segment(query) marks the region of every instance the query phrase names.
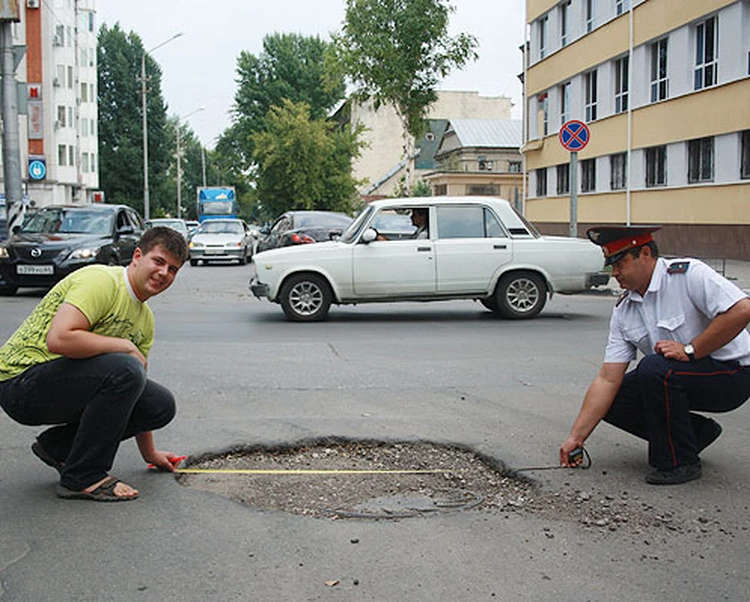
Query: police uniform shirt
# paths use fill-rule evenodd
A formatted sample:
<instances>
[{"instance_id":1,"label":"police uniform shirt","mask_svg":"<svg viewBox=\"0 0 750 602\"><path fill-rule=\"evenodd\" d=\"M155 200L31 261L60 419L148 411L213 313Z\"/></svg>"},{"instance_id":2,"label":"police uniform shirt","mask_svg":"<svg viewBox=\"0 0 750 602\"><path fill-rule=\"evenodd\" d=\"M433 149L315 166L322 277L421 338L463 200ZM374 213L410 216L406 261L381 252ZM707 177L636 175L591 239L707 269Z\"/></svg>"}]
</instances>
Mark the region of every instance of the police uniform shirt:
<instances>
[{"instance_id":1,"label":"police uniform shirt","mask_svg":"<svg viewBox=\"0 0 750 602\"><path fill-rule=\"evenodd\" d=\"M667 261L663 258L658 258L648 289L644 297L634 290L626 292L613 310L604 361L608 363L621 363L636 360L638 349L645 355L653 354L657 340L672 340L687 344L699 335L717 315L726 311L748 295L701 261L692 258ZM750 334L744 328L740 334L724 346L711 354L714 359L725 361L737 361L742 365L750 365Z\"/></svg>"}]
</instances>

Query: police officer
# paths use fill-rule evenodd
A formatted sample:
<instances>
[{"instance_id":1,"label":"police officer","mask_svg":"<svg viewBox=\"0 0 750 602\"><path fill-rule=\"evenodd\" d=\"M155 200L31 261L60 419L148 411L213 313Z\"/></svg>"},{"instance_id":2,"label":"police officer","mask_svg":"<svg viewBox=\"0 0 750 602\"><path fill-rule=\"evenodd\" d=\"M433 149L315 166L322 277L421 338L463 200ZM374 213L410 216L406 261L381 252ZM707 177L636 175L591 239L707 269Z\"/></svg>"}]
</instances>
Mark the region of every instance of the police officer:
<instances>
[{"instance_id":1,"label":"police officer","mask_svg":"<svg viewBox=\"0 0 750 602\"><path fill-rule=\"evenodd\" d=\"M666 260L660 257L652 233L661 227L623 227L603 226L589 229L587 235L591 241L602 247L606 265L612 265L612 275L625 291L613 310L604 360L599 373L589 387L569 435L560 448L560 464L572 465L567 454L582 445L602 419L649 442L649 463L652 469L644 479L651 484L677 484L701 478L700 452L718 438L722 430L718 422L694 412L726 412L737 408L750 397L750 335L745 329L750 321L750 300L744 292L697 259ZM644 356L632 372L625 372L639 350Z\"/></svg>"}]
</instances>

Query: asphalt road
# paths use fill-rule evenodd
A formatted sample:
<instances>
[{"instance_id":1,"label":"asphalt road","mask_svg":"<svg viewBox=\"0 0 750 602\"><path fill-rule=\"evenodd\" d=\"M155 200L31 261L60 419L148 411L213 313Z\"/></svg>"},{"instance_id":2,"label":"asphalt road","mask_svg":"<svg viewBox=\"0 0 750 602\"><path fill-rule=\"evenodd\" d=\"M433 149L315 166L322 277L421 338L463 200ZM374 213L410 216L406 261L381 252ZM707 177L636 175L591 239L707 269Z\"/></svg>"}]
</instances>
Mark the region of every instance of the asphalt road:
<instances>
[{"instance_id":1,"label":"asphalt road","mask_svg":"<svg viewBox=\"0 0 750 602\"><path fill-rule=\"evenodd\" d=\"M324 600L417 601L532 600L661 601L747 600L749 543L747 518L750 471L748 405L722 419L726 432L704 455L704 478L680 487L656 488L645 484L646 445L603 424L586 444L595 462L589 471L556 470L534 474L543 490L553 493L581 492L582 503L605 504L622 499L663 519L664 527L644 529L632 524L615 530L570 519L562 507L546 515L473 511L397 521L328 520L251 509L211 494L182 487L168 475L147 473L131 441L123 444L113 472L141 489L141 499L125 505L62 501L54 496L55 474L28 450L37 429L19 426L0 414L0 601L229 600L288 601ZM613 297L602 295L556 296L535 321L516 322L494 319L479 303L385 304L332 308L329 321L317 324L288 324L279 307L250 296L248 266L184 267L172 289L151 301L157 320L157 341L150 356L149 375L176 391L180 410L175 422L155 435L162 448L193 455L249 444L289 442L327 436L462 443L515 467L557 463L557 450L600 363ZM0 300L0 338L4 341L41 296L34 290Z\"/></svg>"}]
</instances>

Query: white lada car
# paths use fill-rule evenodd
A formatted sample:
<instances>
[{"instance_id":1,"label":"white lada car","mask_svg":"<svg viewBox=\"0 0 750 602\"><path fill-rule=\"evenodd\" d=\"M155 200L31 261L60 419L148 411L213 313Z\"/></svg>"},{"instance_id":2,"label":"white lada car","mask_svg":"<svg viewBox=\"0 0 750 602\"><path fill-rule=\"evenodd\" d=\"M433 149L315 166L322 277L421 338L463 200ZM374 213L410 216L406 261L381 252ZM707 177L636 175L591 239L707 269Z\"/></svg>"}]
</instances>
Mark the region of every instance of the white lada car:
<instances>
[{"instance_id":1,"label":"white lada car","mask_svg":"<svg viewBox=\"0 0 750 602\"><path fill-rule=\"evenodd\" d=\"M254 295L280 304L288 319L294 321L319 321L325 319L332 304L463 299L479 300L486 308L508 318L530 318L538 314L553 293L576 293L609 280L604 272L602 250L587 240L575 238L542 236L504 200L490 197L423 197L382 200L370 203L337 240L265 251L254 256L250 289Z\"/></svg>"}]
</instances>

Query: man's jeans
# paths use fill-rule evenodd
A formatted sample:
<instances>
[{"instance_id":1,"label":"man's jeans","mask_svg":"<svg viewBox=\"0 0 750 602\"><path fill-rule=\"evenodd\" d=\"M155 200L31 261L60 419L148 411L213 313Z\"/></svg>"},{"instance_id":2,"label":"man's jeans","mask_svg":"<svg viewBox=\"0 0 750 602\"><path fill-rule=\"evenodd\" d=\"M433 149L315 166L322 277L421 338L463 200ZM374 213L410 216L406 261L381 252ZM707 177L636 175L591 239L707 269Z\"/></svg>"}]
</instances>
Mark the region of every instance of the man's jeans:
<instances>
[{"instance_id":1,"label":"man's jeans","mask_svg":"<svg viewBox=\"0 0 750 602\"><path fill-rule=\"evenodd\" d=\"M175 402L172 393L164 387L146 378L146 370L135 357L120 353L109 353L85 359L59 358L30 368L11 380L0 382L0 405L11 418L24 425L56 425L40 434L38 440L50 456L64 463L60 483L67 488L78 491L104 478L112 466L120 441L144 432L161 428L170 422L175 414Z\"/></svg>"}]
</instances>

